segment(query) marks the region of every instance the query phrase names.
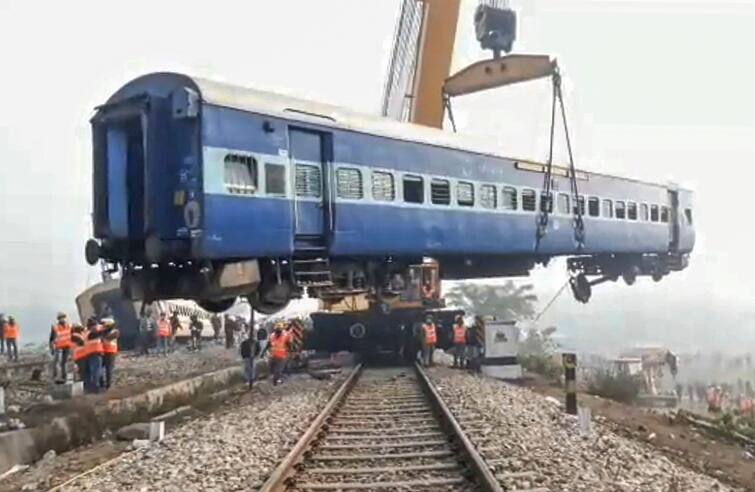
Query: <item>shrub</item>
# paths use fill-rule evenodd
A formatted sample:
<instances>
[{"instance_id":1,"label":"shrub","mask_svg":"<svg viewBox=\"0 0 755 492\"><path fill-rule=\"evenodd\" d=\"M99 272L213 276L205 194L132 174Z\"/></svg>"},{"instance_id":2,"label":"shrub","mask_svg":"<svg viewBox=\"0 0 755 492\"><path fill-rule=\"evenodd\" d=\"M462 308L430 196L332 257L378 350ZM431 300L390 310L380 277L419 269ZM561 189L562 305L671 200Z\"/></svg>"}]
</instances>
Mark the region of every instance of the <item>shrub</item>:
<instances>
[{"instance_id":1,"label":"shrub","mask_svg":"<svg viewBox=\"0 0 755 492\"><path fill-rule=\"evenodd\" d=\"M642 388L642 383L638 378L624 374L614 374L609 371L600 371L590 381L588 387L588 392L592 394L607 398L624 403L631 403L635 402Z\"/></svg>"}]
</instances>

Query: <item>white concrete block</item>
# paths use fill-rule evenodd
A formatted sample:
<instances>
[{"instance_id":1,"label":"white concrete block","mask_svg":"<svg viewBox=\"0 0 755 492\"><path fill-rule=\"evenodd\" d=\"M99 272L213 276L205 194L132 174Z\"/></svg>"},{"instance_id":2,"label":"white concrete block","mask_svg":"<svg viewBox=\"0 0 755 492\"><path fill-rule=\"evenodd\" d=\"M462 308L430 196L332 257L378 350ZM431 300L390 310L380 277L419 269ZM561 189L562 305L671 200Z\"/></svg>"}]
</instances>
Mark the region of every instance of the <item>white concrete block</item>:
<instances>
[{"instance_id":1,"label":"white concrete block","mask_svg":"<svg viewBox=\"0 0 755 492\"><path fill-rule=\"evenodd\" d=\"M6 413L5 402L5 388L0 386L0 415L4 415Z\"/></svg>"},{"instance_id":2,"label":"white concrete block","mask_svg":"<svg viewBox=\"0 0 755 492\"><path fill-rule=\"evenodd\" d=\"M165 435L165 421L158 421L156 422L150 422L149 437L150 441L156 441L158 442L163 440Z\"/></svg>"}]
</instances>

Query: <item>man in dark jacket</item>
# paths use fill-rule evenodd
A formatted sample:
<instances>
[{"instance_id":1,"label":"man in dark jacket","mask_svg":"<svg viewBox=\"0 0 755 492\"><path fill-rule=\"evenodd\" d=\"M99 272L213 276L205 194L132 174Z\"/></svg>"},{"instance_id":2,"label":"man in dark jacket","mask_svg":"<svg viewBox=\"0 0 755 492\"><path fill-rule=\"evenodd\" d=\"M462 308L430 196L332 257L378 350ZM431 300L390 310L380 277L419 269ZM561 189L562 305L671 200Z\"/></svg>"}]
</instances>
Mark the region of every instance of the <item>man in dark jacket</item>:
<instances>
[{"instance_id":1,"label":"man in dark jacket","mask_svg":"<svg viewBox=\"0 0 755 492\"><path fill-rule=\"evenodd\" d=\"M250 390L252 389L256 376L256 358L260 353L260 343L255 336L254 330L250 330L248 338L242 341L240 345L240 355L242 356L245 379Z\"/></svg>"}]
</instances>

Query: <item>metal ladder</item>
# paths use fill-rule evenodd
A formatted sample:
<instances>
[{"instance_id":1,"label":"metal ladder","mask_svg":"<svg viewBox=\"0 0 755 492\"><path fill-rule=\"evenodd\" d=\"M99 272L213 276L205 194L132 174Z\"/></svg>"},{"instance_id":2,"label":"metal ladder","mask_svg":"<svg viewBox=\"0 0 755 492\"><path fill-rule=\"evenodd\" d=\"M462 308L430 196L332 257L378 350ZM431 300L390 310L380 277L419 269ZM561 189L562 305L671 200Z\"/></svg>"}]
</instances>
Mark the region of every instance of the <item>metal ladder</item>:
<instances>
[{"instance_id":1,"label":"metal ladder","mask_svg":"<svg viewBox=\"0 0 755 492\"><path fill-rule=\"evenodd\" d=\"M328 287L333 285L329 258L313 257L311 258L294 258L293 263L294 277L297 287Z\"/></svg>"}]
</instances>

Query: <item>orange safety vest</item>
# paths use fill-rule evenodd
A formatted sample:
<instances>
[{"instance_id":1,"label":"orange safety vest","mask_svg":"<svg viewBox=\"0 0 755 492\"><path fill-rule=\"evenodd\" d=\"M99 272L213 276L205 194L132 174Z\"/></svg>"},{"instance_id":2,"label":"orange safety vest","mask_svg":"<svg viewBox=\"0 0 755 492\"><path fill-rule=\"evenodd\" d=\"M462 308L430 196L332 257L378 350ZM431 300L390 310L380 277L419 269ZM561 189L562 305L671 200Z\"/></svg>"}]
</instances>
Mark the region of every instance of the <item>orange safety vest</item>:
<instances>
[{"instance_id":1,"label":"orange safety vest","mask_svg":"<svg viewBox=\"0 0 755 492\"><path fill-rule=\"evenodd\" d=\"M434 323L425 323L424 326L425 336L425 340L428 345L433 345L437 343L436 330Z\"/></svg>"},{"instance_id":2,"label":"orange safety vest","mask_svg":"<svg viewBox=\"0 0 755 492\"><path fill-rule=\"evenodd\" d=\"M118 341L116 337L112 339L106 339L102 341L103 349L103 353L106 355L114 355L118 354L119 349L118 348Z\"/></svg>"},{"instance_id":3,"label":"orange safety vest","mask_svg":"<svg viewBox=\"0 0 755 492\"><path fill-rule=\"evenodd\" d=\"M454 344L464 344L466 340L466 329L463 323L458 324L454 325Z\"/></svg>"},{"instance_id":4,"label":"orange safety vest","mask_svg":"<svg viewBox=\"0 0 755 492\"><path fill-rule=\"evenodd\" d=\"M287 358L288 354L288 344L290 339L288 335L284 333L280 335L273 334L270 339L272 357L276 359L283 359Z\"/></svg>"},{"instance_id":5,"label":"orange safety vest","mask_svg":"<svg viewBox=\"0 0 755 492\"><path fill-rule=\"evenodd\" d=\"M55 325L54 324L53 329L55 333L55 343L54 341L55 348L59 350L70 349L72 344L71 337L71 326L67 324L60 325L59 323Z\"/></svg>"},{"instance_id":6,"label":"orange safety vest","mask_svg":"<svg viewBox=\"0 0 755 492\"><path fill-rule=\"evenodd\" d=\"M85 349L86 356L99 355L103 355L104 350L103 349L103 344L101 338L97 337L98 338L88 339L86 340L84 345Z\"/></svg>"},{"instance_id":7,"label":"orange safety vest","mask_svg":"<svg viewBox=\"0 0 755 492\"><path fill-rule=\"evenodd\" d=\"M19 336L20 328L18 324L12 324L8 323L5 327L4 334L5 339L10 340L16 340Z\"/></svg>"},{"instance_id":8,"label":"orange safety vest","mask_svg":"<svg viewBox=\"0 0 755 492\"><path fill-rule=\"evenodd\" d=\"M171 333L171 328L169 320L160 320L158 323L158 336L161 338L169 338Z\"/></svg>"},{"instance_id":9,"label":"orange safety vest","mask_svg":"<svg viewBox=\"0 0 755 492\"><path fill-rule=\"evenodd\" d=\"M78 341L82 341L84 345L80 345L77 343L73 345L73 353L72 357L75 363L87 357L86 337L88 336L88 330L81 331L83 332L73 334L71 339L75 339Z\"/></svg>"}]
</instances>

